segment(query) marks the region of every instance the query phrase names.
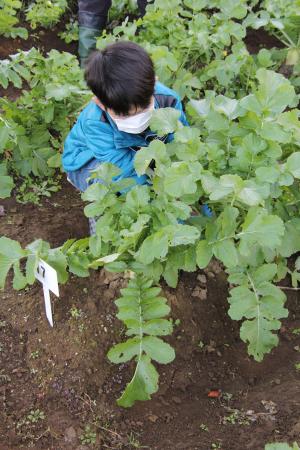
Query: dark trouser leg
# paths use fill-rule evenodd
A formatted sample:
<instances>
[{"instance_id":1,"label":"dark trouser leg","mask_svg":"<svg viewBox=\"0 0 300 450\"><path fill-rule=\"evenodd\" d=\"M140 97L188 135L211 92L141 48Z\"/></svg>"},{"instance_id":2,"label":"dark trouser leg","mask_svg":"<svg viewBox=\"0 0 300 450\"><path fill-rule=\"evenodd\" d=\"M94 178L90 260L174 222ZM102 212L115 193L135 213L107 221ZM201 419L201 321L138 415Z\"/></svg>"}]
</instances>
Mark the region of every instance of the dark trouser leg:
<instances>
[{"instance_id":1,"label":"dark trouser leg","mask_svg":"<svg viewBox=\"0 0 300 450\"><path fill-rule=\"evenodd\" d=\"M142 15L140 16L144 16L145 14L145 12L147 4L152 3L155 1L153 0L149 0L147 3L147 0L137 0L137 2L140 14Z\"/></svg>"},{"instance_id":2,"label":"dark trouser leg","mask_svg":"<svg viewBox=\"0 0 300 450\"><path fill-rule=\"evenodd\" d=\"M93 49L95 49L97 36L98 38L106 25L109 8L111 7L111 0L78 0L78 10L79 32L79 54L81 66L83 66L88 56Z\"/></svg>"},{"instance_id":3,"label":"dark trouser leg","mask_svg":"<svg viewBox=\"0 0 300 450\"><path fill-rule=\"evenodd\" d=\"M98 179L90 180L89 179L93 170L96 170L100 163L94 158L83 166L83 167L75 171L69 172L67 174L67 178L70 183L79 190L83 192L87 189L90 184L97 182L101 183L101 180ZM96 222L98 218L94 217L95 218L89 218L89 223L90 235L94 235L96 232Z\"/></svg>"}]
</instances>

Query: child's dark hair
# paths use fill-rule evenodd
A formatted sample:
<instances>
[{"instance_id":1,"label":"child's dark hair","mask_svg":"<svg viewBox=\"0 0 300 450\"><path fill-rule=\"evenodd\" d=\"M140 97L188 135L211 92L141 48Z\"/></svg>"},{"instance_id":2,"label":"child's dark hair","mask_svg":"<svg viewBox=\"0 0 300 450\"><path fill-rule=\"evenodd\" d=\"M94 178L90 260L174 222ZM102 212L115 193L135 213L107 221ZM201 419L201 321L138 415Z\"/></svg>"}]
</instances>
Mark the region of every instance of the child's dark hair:
<instances>
[{"instance_id":1,"label":"child's dark hair","mask_svg":"<svg viewBox=\"0 0 300 450\"><path fill-rule=\"evenodd\" d=\"M153 63L149 55L141 46L129 41L120 41L109 45L104 49L100 51L95 51L89 58L85 71L85 79L88 86L105 107L112 109L117 115L127 115L132 107L141 108L146 109L149 105L154 92L155 78L155 73Z\"/></svg>"}]
</instances>

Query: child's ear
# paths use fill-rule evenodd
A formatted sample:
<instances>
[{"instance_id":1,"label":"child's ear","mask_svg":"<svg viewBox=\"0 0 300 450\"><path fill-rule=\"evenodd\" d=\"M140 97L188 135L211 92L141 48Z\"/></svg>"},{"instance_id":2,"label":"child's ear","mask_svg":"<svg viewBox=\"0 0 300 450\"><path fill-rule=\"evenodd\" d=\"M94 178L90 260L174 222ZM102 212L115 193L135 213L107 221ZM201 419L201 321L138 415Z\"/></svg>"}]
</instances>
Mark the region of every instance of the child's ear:
<instances>
[{"instance_id":1,"label":"child's ear","mask_svg":"<svg viewBox=\"0 0 300 450\"><path fill-rule=\"evenodd\" d=\"M94 101L101 109L105 110L105 108L103 104L101 102L95 95L92 99L92 101Z\"/></svg>"}]
</instances>

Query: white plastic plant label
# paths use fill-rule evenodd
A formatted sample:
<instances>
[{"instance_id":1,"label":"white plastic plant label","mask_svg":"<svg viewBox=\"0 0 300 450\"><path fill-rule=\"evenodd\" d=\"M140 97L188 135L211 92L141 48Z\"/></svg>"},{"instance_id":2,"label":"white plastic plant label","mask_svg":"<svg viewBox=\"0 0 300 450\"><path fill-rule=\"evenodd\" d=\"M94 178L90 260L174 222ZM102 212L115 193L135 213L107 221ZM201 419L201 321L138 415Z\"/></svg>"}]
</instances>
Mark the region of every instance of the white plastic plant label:
<instances>
[{"instance_id":1,"label":"white plastic plant label","mask_svg":"<svg viewBox=\"0 0 300 450\"><path fill-rule=\"evenodd\" d=\"M51 301L49 288L48 290L45 284L43 284L43 289L45 306L45 310L46 316L51 327L53 327L53 319Z\"/></svg>"},{"instance_id":2,"label":"white plastic plant label","mask_svg":"<svg viewBox=\"0 0 300 450\"><path fill-rule=\"evenodd\" d=\"M46 316L50 325L53 327L53 322L52 309L50 295L50 291L54 293L57 296L59 296L59 290L58 283L57 274L56 270L44 261L40 260L36 271L35 276L43 285L44 298L45 304L45 308Z\"/></svg>"}]
</instances>

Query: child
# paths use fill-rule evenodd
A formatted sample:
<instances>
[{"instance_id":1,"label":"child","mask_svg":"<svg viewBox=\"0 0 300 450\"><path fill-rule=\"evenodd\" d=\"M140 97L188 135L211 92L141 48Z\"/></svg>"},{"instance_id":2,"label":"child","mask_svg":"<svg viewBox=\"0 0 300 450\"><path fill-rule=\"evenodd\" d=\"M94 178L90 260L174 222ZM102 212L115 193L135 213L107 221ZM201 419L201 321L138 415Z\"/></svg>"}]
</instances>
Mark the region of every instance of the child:
<instances>
[{"instance_id":1,"label":"child","mask_svg":"<svg viewBox=\"0 0 300 450\"><path fill-rule=\"evenodd\" d=\"M121 173L116 179L131 177L139 184L144 184L148 181L146 176L137 176L134 167L134 160L136 152L142 147L148 146L153 139L162 139L167 142L173 139L172 134L160 138L150 130L149 125L153 111L158 108L171 107L179 110L181 114L179 119L184 125L188 125L179 97L174 91L156 81L153 63L146 51L138 45L132 42L118 42L107 46L104 50L94 52L89 59L85 71L85 77L87 84L95 96L91 102L84 109L66 139L63 154L63 166L71 183L81 191L85 191L89 184L90 172L94 170L102 163L107 162L112 163L121 169ZM91 233L93 233L94 222L90 220Z\"/></svg>"}]
</instances>

